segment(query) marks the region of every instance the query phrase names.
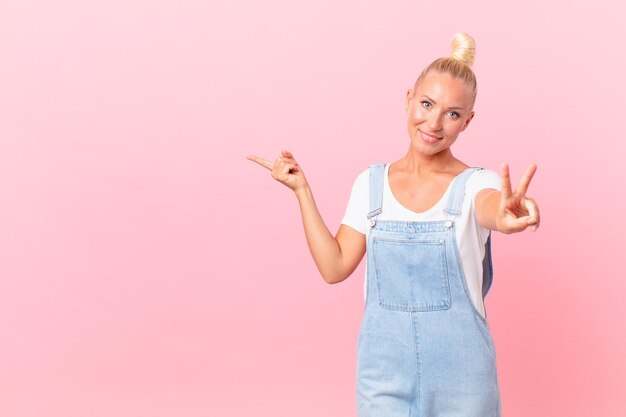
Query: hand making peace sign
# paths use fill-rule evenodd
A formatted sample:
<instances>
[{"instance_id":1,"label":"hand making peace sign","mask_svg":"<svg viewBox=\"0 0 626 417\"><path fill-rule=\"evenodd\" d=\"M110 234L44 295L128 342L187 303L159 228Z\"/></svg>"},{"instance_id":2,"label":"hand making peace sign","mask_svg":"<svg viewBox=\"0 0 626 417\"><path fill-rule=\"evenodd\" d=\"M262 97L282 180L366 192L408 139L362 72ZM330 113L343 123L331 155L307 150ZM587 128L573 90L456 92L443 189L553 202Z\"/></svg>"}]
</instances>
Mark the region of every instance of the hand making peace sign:
<instances>
[{"instance_id":1,"label":"hand making peace sign","mask_svg":"<svg viewBox=\"0 0 626 417\"><path fill-rule=\"evenodd\" d=\"M283 150L282 153L282 157L277 158L274 163L265 159L251 155L246 158L272 171L272 177L276 180L284 184L295 192L308 186L306 179L302 170L290 152Z\"/></svg>"},{"instance_id":2,"label":"hand making peace sign","mask_svg":"<svg viewBox=\"0 0 626 417\"><path fill-rule=\"evenodd\" d=\"M536 231L539 225L540 219L538 207L534 200L526 195L529 184L537 168L536 164L531 164L522 178L514 193L512 190L509 173L509 168L507 164L503 164L500 171L502 189L500 195L500 200L496 222L497 229L501 232L506 233L520 232L531 226L533 231Z\"/></svg>"}]
</instances>

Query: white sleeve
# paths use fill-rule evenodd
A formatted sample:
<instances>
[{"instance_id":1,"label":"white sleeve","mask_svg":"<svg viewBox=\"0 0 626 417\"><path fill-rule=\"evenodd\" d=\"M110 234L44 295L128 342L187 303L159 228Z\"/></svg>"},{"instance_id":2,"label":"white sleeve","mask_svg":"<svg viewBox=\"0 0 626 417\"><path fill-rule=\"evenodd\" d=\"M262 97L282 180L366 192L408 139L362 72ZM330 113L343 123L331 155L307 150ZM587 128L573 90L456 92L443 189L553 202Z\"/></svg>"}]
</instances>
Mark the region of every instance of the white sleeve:
<instances>
[{"instance_id":1,"label":"white sleeve","mask_svg":"<svg viewBox=\"0 0 626 417\"><path fill-rule=\"evenodd\" d=\"M367 218L369 202L369 168L363 171L358 175L353 184L350 197L348 203L344 216L341 223L350 227L363 234L366 234L368 225Z\"/></svg>"},{"instance_id":2,"label":"white sleeve","mask_svg":"<svg viewBox=\"0 0 626 417\"><path fill-rule=\"evenodd\" d=\"M499 174L493 171L485 169L478 170L473 173L468 180L466 191L471 198L471 210L478 232L479 230L482 241L485 242L490 232L490 230L484 227L479 224L475 214L475 198L479 191L486 189L494 189L500 191L501 189L501 180Z\"/></svg>"},{"instance_id":3,"label":"white sleeve","mask_svg":"<svg viewBox=\"0 0 626 417\"><path fill-rule=\"evenodd\" d=\"M501 187L501 180L499 174L493 171L485 169L481 169L483 170L478 170L473 173L468 180L466 192L469 192L471 197L473 201L477 193L482 190L488 188L495 189L500 191Z\"/></svg>"}]
</instances>

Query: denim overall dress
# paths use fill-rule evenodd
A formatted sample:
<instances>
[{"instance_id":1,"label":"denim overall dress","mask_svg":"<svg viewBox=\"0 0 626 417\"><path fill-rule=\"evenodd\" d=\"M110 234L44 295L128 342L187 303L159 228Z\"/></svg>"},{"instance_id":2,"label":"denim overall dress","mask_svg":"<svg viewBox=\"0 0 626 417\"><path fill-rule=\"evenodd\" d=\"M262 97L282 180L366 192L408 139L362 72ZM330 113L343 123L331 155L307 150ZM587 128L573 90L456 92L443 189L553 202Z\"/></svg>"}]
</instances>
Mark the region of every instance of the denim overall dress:
<instances>
[{"instance_id":1,"label":"denim overall dress","mask_svg":"<svg viewBox=\"0 0 626 417\"><path fill-rule=\"evenodd\" d=\"M357 344L357 410L360 417L501 417L501 410L494 347L487 323L473 306L466 285L455 234L455 218L461 214L467 179L477 168L469 168L454 178L444 213L447 220L420 222L376 220L382 209L384 164L370 165L370 211L368 215L370 226L367 242L367 284L366 301ZM486 244L483 265L483 300L491 285L493 275L489 237Z\"/></svg>"}]
</instances>

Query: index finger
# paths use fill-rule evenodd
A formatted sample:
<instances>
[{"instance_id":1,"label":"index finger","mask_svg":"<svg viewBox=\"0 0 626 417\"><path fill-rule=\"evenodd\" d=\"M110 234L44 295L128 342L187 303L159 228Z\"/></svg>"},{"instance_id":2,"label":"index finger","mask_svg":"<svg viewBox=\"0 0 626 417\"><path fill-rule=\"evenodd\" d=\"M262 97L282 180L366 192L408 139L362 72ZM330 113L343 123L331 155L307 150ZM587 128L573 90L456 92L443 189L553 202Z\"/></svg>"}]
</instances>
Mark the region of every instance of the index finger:
<instances>
[{"instance_id":1,"label":"index finger","mask_svg":"<svg viewBox=\"0 0 626 417\"><path fill-rule=\"evenodd\" d=\"M508 164L504 163L506 164L502 164L500 172L501 180L501 193L502 199L510 197L512 194L512 192Z\"/></svg>"},{"instance_id":2,"label":"index finger","mask_svg":"<svg viewBox=\"0 0 626 417\"><path fill-rule=\"evenodd\" d=\"M527 191L530 182L536 171L537 167L534 163L527 169L527 170L516 189L516 194L524 196Z\"/></svg>"},{"instance_id":3,"label":"index finger","mask_svg":"<svg viewBox=\"0 0 626 417\"><path fill-rule=\"evenodd\" d=\"M262 166L270 170L273 170L273 166L274 166L273 162L253 155L249 155L248 157L247 155L247 159L257 163Z\"/></svg>"}]
</instances>

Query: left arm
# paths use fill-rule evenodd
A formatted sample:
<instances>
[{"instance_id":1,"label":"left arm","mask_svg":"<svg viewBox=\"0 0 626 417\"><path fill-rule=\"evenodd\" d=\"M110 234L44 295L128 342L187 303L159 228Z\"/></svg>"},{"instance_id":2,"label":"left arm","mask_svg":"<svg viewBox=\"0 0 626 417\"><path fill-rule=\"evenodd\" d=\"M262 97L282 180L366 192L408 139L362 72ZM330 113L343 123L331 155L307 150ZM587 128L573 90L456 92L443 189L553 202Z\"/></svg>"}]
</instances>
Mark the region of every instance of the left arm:
<instances>
[{"instance_id":1,"label":"left arm","mask_svg":"<svg viewBox=\"0 0 626 417\"><path fill-rule=\"evenodd\" d=\"M502 187L501 192L494 189L484 189L477 193L475 199L475 211L480 225L491 230L496 230L506 234L521 232L530 226L532 231L536 231L539 225L540 219L538 207L535 201L526 195L529 184L537 168L534 164L529 167L513 193L511 185L508 164L503 164L500 172Z\"/></svg>"}]
</instances>

